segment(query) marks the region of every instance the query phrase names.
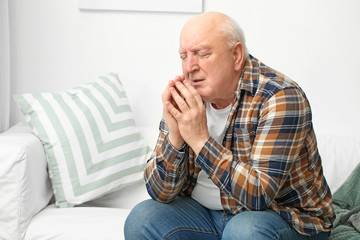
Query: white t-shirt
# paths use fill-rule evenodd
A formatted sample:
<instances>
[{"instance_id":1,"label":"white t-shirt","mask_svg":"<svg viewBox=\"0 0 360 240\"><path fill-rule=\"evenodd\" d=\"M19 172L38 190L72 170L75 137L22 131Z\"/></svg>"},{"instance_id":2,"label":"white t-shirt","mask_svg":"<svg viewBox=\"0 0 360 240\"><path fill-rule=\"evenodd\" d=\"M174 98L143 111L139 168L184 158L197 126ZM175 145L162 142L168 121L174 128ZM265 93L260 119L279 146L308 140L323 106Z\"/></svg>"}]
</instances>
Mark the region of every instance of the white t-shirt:
<instances>
[{"instance_id":1,"label":"white t-shirt","mask_svg":"<svg viewBox=\"0 0 360 240\"><path fill-rule=\"evenodd\" d=\"M220 195L220 191L219 189L208 176L205 171L201 170L198 176L197 182L191 195L191 197L205 207L214 210L224 210L221 204ZM211 136L213 138L219 143L222 144L225 133L225 127L227 119L232 107L232 104L223 109L216 109L209 103L205 103L206 107L207 121L208 129Z\"/></svg>"}]
</instances>

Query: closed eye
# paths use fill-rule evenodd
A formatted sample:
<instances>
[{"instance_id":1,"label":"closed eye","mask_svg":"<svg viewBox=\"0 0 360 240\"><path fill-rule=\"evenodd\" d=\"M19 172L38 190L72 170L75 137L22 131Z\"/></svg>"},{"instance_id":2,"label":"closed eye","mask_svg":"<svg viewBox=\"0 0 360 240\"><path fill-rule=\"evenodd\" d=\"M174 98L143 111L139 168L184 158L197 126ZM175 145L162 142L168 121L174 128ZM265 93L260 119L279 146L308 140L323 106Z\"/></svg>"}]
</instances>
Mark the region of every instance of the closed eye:
<instances>
[{"instance_id":1,"label":"closed eye","mask_svg":"<svg viewBox=\"0 0 360 240\"><path fill-rule=\"evenodd\" d=\"M206 58L210 56L212 54L209 52L198 52L197 55L201 58Z\"/></svg>"},{"instance_id":2,"label":"closed eye","mask_svg":"<svg viewBox=\"0 0 360 240\"><path fill-rule=\"evenodd\" d=\"M183 60L185 60L187 56L186 54L180 54L180 58Z\"/></svg>"}]
</instances>

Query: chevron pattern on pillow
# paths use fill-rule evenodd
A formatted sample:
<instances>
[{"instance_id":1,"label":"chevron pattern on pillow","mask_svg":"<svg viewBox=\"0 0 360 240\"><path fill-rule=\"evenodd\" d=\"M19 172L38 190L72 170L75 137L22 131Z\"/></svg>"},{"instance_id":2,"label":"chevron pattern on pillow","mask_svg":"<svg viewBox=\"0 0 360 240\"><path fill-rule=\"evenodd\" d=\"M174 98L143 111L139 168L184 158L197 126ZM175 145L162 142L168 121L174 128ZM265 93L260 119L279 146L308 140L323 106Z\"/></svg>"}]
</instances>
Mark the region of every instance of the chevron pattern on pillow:
<instances>
[{"instance_id":1,"label":"chevron pattern on pillow","mask_svg":"<svg viewBox=\"0 0 360 240\"><path fill-rule=\"evenodd\" d=\"M47 158L49 175L51 180L57 207L71 207L94 199L106 194L120 189L130 184L141 180L150 149L137 128L122 84L116 73L111 73L100 77L96 81L58 93L40 93L16 95L15 100L24 114L26 120L35 134L42 141Z\"/></svg>"}]
</instances>

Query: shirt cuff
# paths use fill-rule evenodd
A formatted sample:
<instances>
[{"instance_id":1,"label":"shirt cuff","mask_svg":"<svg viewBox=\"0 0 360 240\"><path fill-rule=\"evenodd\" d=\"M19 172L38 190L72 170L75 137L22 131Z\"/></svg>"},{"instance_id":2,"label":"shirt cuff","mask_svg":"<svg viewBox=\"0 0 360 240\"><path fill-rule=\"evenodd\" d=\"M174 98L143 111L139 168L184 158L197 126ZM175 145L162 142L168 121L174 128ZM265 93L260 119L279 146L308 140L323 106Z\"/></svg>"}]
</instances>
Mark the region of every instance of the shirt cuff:
<instances>
[{"instance_id":1,"label":"shirt cuff","mask_svg":"<svg viewBox=\"0 0 360 240\"><path fill-rule=\"evenodd\" d=\"M168 136L166 136L163 142L161 147L164 159L166 161L176 165L180 165L183 161L184 160L187 146L187 145L185 142L181 148L175 148L171 143L168 138Z\"/></svg>"},{"instance_id":2,"label":"shirt cuff","mask_svg":"<svg viewBox=\"0 0 360 240\"><path fill-rule=\"evenodd\" d=\"M210 174L213 170L215 161L221 153L222 145L220 144L214 139L210 136L203 146L195 160L195 161L206 173ZM211 153L210 151L211 148Z\"/></svg>"}]
</instances>

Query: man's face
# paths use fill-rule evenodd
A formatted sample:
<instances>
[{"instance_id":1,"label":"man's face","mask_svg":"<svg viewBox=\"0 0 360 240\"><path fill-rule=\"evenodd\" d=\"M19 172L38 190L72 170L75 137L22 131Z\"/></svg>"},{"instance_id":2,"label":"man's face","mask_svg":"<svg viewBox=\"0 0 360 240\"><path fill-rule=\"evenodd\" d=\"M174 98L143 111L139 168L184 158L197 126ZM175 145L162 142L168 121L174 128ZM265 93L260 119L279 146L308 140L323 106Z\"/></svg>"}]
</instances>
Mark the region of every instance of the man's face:
<instances>
[{"instance_id":1,"label":"man's face","mask_svg":"<svg viewBox=\"0 0 360 240\"><path fill-rule=\"evenodd\" d=\"M233 51L227 46L226 38L223 34L208 23L204 24L190 24L185 26L181 34L180 41L180 56L182 60L182 68L185 79L191 82L204 101L212 103L220 108L225 107L230 104L237 82L235 71Z\"/></svg>"}]
</instances>

